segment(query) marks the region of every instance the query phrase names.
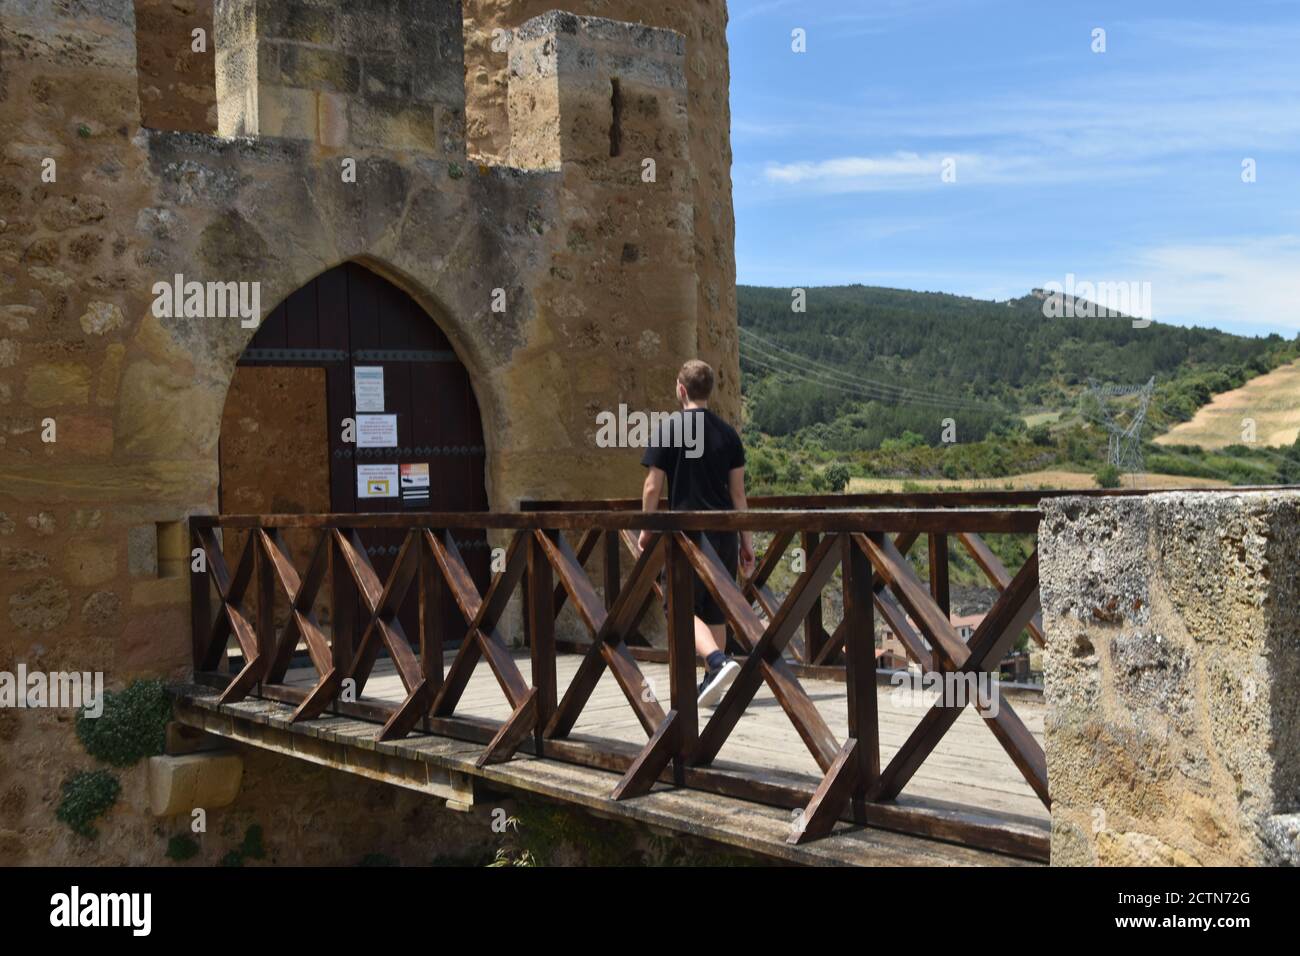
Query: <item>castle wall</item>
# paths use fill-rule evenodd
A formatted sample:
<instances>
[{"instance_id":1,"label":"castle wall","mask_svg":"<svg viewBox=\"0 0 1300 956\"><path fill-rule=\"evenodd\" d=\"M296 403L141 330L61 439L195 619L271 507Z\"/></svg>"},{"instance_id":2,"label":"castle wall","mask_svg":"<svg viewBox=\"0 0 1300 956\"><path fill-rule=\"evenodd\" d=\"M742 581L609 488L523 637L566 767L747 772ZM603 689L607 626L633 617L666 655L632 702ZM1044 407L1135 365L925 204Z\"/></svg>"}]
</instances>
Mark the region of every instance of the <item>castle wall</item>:
<instances>
[{"instance_id":1,"label":"castle wall","mask_svg":"<svg viewBox=\"0 0 1300 956\"><path fill-rule=\"evenodd\" d=\"M1055 865L1294 865L1300 861L1300 541L1300 493L1168 493L1140 497L1046 500L1040 532L1040 579L1045 632L1046 755L1052 803L1051 861Z\"/></svg>"},{"instance_id":2,"label":"castle wall","mask_svg":"<svg viewBox=\"0 0 1300 956\"><path fill-rule=\"evenodd\" d=\"M407 55L382 47L409 39L401 24L370 32L348 20L357 3L219 3L211 10L213 91L210 101L181 80L205 75L195 60L154 35L137 45L137 17L182 40L205 7L122 0L0 0L0 631L0 669L103 671L111 688L143 675L179 678L189 671L189 607L182 521L190 514L215 512L222 415L236 361L253 333L236 318L160 317L153 312L155 282L173 280L259 282L262 315L316 275L343 261L356 259L407 290L448 335L471 376L484 421L490 503L509 510L522 498L628 495L642 476L635 452L594 447L596 411L668 406L676 367L697 348L699 183L689 150L699 133L684 80L692 42L662 31L560 17L529 27L534 38L574 57L553 76L518 80L550 92L527 135L562 160L524 168L468 160L461 135L463 88L454 3L431 0L375 8L414 9L416 25L436 25L437 45L421 42ZM126 848L155 838L155 823L140 815L115 817L119 838L98 844L49 838L62 780L90 759L78 748L68 713L0 710L0 863L27 860L33 846L49 862L138 860ZM579 65L593 51L626 67L625 156L609 156L609 113L594 113L610 78ZM635 156L655 144L658 179L645 183ZM431 80L426 108L408 110L420 78ZM730 210L729 188L720 179L711 208ZM636 70L648 40L657 70ZM490 310L495 289L506 292L505 313ZM41 181L46 158L58 164L55 181ZM340 176L347 159L357 163L355 184Z\"/></svg>"}]
</instances>

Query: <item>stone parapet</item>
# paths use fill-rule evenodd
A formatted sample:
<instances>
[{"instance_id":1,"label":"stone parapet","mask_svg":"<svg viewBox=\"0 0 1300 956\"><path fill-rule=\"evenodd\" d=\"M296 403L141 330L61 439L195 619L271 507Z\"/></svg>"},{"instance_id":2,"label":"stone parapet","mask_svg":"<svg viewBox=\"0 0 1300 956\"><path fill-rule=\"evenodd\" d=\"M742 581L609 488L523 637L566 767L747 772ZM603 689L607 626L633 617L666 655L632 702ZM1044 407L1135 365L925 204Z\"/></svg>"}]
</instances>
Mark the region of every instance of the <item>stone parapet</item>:
<instances>
[{"instance_id":1,"label":"stone parapet","mask_svg":"<svg viewBox=\"0 0 1300 956\"><path fill-rule=\"evenodd\" d=\"M1052 863L1061 865L1200 864L1208 865L1295 864L1300 855L1300 492L1280 493L1172 493L1101 499L1064 498L1046 501L1040 530L1041 590L1047 645L1045 658L1046 752L1052 798Z\"/></svg>"}]
</instances>

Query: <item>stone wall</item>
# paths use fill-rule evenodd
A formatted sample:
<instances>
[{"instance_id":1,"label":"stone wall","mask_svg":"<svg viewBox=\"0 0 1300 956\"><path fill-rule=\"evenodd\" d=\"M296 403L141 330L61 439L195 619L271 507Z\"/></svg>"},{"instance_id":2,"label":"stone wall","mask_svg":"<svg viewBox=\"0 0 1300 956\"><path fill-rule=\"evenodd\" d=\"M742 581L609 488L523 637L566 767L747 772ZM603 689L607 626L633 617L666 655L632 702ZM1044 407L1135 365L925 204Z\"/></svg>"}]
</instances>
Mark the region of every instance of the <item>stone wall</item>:
<instances>
[{"instance_id":1,"label":"stone wall","mask_svg":"<svg viewBox=\"0 0 1300 956\"><path fill-rule=\"evenodd\" d=\"M1053 804L1051 858L1054 865L1225 865L1298 863L1300 851L1300 492L1279 493L1171 493L1132 498L1051 500L1045 503L1040 539L1042 605L1048 642L1045 658L1046 752Z\"/></svg>"},{"instance_id":2,"label":"stone wall","mask_svg":"<svg viewBox=\"0 0 1300 956\"><path fill-rule=\"evenodd\" d=\"M134 0L141 123L148 128L211 133L217 129L217 111L212 0Z\"/></svg>"},{"instance_id":3,"label":"stone wall","mask_svg":"<svg viewBox=\"0 0 1300 956\"><path fill-rule=\"evenodd\" d=\"M220 61L219 130L225 136L253 135L307 139L337 150L350 146L411 150L451 157L465 155L463 66L459 5L445 0L415 0L405 3L302 3L279 0L216 0L216 35Z\"/></svg>"},{"instance_id":4,"label":"stone wall","mask_svg":"<svg viewBox=\"0 0 1300 956\"><path fill-rule=\"evenodd\" d=\"M647 39L668 80L642 83L629 73L625 135L629 148L654 141L660 161L657 182L642 182L635 157L611 163L608 120L585 121L586 94L557 91L553 151L588 159L537 170L466 161L454 114L462 98L454 2L423 3L440 41L389 60L382 44L406 39L400 23L369 36L350 20L355 2L241 4L250 19L225 48L227 3L214 8L212 105L231 95L258 122L257 135L214 136L210 111L178 81L202 72L179 48L170 74L158 60L204 7L172 4L176 18L141 0L0 0L0 669L97 670L116 688L139 676L183 677L190 669L188 587L181 522L190 514L215 512L222 417L235 364L253 333L236 318L177 318L154 314L155 284L181 274L189 281L259 282L262 314L317 275L343 261L358 260L408 291L447 334L470 373L484 420L490 504L508 510L522 498L624 496L640 487L636 452L594 447L596 410L668 407L676 368L697 349L700 178L690 150L701 134L680 80L691 56L691 38L568 18L559 45L598 46L635 64ZM153 839L155 823L139 814L115 816L116 839L99 844L49 841L61 782L85 761L66 715L0 711L0 796L20 788L26 797L0 803L0 845L38 847L37 861L123 862L126 847ZM436 81L422 123L380 120L421 76ZM315 112L299 103L269 135L263 107L296 91L309 92ZM143 23L162 15L169 41L149 34L147 51L136 43L137 9ZM729 186L717 178L709 207L730 217ZM713 163L727 138L725 121L711 135ZM243 49L258 81L231 63ZM356 183L340 176L343 160L356 160ZM497 288L506 292L506 313L490 311ZM346 113L346 134L335 137L331 122ZM322 107L338 93L346 110ZM376 10L413 6L373 0Z\"/></svg>"},{"instance_id":5,"label":"stone wall","mask_svg":"<svg viewBox=\"0 0 1300 956\"><path fill-rule=\"evenodd\" d=\"M571 13L668 28L685 38L685 74L688 90L688 117L696 296L696 344L699 357L713 365L718 373L718 393L712 406L735 424L740 424L740 385L735 291L734 214L731 196L731 164L729 94L730 75L726 30L728 16L725 0L694 0L684 3L647 3L636 0L570 0L558 6ZM512 133L508 102L510 47L514 28L556 6L555 0L464 0L466 127L470 156L489 162L503 161L511 149ZM607 120L610 109L607 101L595 115Z\"/></svg>"}]
</instances>

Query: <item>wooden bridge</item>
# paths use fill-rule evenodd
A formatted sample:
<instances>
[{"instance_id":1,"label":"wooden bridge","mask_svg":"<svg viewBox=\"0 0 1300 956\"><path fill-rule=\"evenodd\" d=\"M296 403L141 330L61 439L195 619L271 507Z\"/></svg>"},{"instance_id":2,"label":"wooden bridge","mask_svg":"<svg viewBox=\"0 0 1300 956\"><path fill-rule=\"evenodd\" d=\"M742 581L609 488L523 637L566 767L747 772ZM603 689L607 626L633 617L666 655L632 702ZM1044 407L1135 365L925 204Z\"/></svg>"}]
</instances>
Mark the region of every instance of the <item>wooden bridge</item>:
<instances>
[{"instance_id":1,"label":"wooden bridge","mask_svg":"<svg viewBox=\"0 0 1300 956\"><path fill-rule=\"evenodd\" d=\"M229 516L193 518L190 531L208 573L192 575L194 682L177 701L181 719L217 734L468 803L477 788L533 793L794 861L852 863L1009 863L1047 860L1050 798L1041 736L1043 707L1036 695L1002 692L993 701L906 692L916 678L877 671L874 632L878 614L923 673L968 679L991 674L1023 631L1042 644L1036 551L1039 492L755 498L750 512L640 514L635 502L538 502L515 513ZM697 708L697 667L691 611L695 577L723 607L742 670L716 708ZM999 595L981 625L965 641L949 621L950 548L964 549ZM753 531L767 542L751 575L735 582L700 531ZM1029 558L1016 570L1005 568L984 539L993 533L1026 536ZM471 572L464 547L486 539L501 548L491 577ZM513 649L502 636L507 608L519 598L525 646ZM823 591L840 587L844 614L833 630L823 626ZM773 574L798 546L802 560L784 595L772 588ZM927 550L928 581L919 577L907 555L916 546ZM640 637L666 614L663 647ZM644 553L634 543L643 527L653 534Z\"/></svg>"}]
</instances>

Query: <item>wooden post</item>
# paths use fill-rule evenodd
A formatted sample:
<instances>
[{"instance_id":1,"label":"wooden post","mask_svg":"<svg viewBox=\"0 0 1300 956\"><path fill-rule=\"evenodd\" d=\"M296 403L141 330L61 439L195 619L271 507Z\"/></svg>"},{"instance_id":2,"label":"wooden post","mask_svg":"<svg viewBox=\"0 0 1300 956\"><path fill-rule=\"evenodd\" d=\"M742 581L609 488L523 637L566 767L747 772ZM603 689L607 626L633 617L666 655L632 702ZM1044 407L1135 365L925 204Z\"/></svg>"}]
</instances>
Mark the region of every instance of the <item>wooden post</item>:
<instances>
[{"instance_id":1,"label":"wooden post","mask_svg":"<svg viewBox=\"0 0 1300 956\"><path fill-rule=\"evenodd\" d=\"M422 676L429 685L433 697L440 690L443 680L443 636L442 631L445 621L445 607L446 587L440 570L428 544L422 529L419 538L420 547L418 604L419 610L419 646Z\"/></svg>"},{"instance_id":2,"label":"wooden post","mask_svg":"<svg viewBox=\"0 0 1300 956\"><path fill-rule=\"evenodd\" d=\"M691 565L683 553L676 534L667 534L664 543L666 554L665 575L667 587L667 618L671 709L676 713L676 729L678 736L673 756L674 780L678 786L683 786L686 761L694 750L699 737L694 630L694 576Z\"/></svg>"},{"instance_id":3,"label":"wooden post","mask_svg":"<svg viewBox=\"0 0 1300 956\"><path fill-rule=\"evenodd\" d=\"M189 538L191 545L191 554L187 562L190 584L191 603L192 653L193 666L196 671L202 668L212 634L212 620L210 576L207 567L208 556L205 551L203 558L203 570L198 572L192 570L193 549L202 547L197 531L191 523Z\"/></svg>"},{"instance_id":4,"label":"wooden post","mask_svg":"<svg viewBox=\"0 0 1300 956\"><path fill-rule=\"evenodd\" d=\"M339 541L335 537L331 543L330 564L331 568L332 634L332 659L339 683L351 677L354 653L354 636L358 599Z\"/></svg>"},{"instance_id":5,"label":"wooden post","mask_svg":"<svg viewBox=\"0 0 1300 956\"><path fill-rule=\"evenodd\" d=\"M804 621L804 664L812 664L816 663L829 637L824 627L822 613L822 601L818 599L809 611ZM821 535L815 532L803 532L800 537L806 560L815 552L820 543ZM826 663L832 663L829 659Z\"/></svg>"},{"instance_id":6,"label":"wooden post","mask_svg":"<svg viewBox=\"0 0 1300 956\"><path fill-rule=\"evenodd\" d=\"M604 545L603 560L604 603L607 611L612 608L621 588L621 570L620 566L621 544L618 530L606 530L602 535Z\"/></svg>"},{"instance_id":7,"label":"wooden post","mask_svg":"<svg viewBox=\"0 0 1300 956\"><path fill-rule=\"evenodd\" d=\"M865 799L876 787L880 773L879 738L874 631L874 583L872 566L866 555L854 545L851 535L842 535L842 564L841 569L844 599L847 702L849 738L857 740L855 784L851 797L855 821L865 824Z\"/></svg>"},{"instance_id":8,"label":"wooden post","mask_svg":"<svg viewBox=\"0 0 1300 956\"><path fill-rule=\"evenodd\" d=\"M948 536L943 533L930 533L928 537L929 576L931 593L937 603L946 615L951 615L949 580L949 547Z\"/></svg>"},{"instance_id":9,"label":"wooden post","mask_svg":"<svg viewBox=\"0 0 1300 956\"><path fill-rule=\"evenodd\" d=\"M255 549L256 597L257 601L256 634L258 653L261 663L258 679L258 693L261 694L261 685L274 661L276 648L274 615L275 605L275 576L273 563L265 548L265 541L261 527L250 530L250 543Z\"/></svg>"},{"instance_id":10,"label":"wooden post","mask_svg":"<svg viewBox=\"0 0 1300 956\"><path fill-rule=\"evenodd\" d=\"M534 733L537 755L542 756L544 752L544 729L550 721L556 709L558 696L556 666L554 587L553 572L539 536L548 532L538 531L529 535L526 577L525 581L532 670L532 683L536 691L537 718Z\"/></svg>"}]
</instances>

